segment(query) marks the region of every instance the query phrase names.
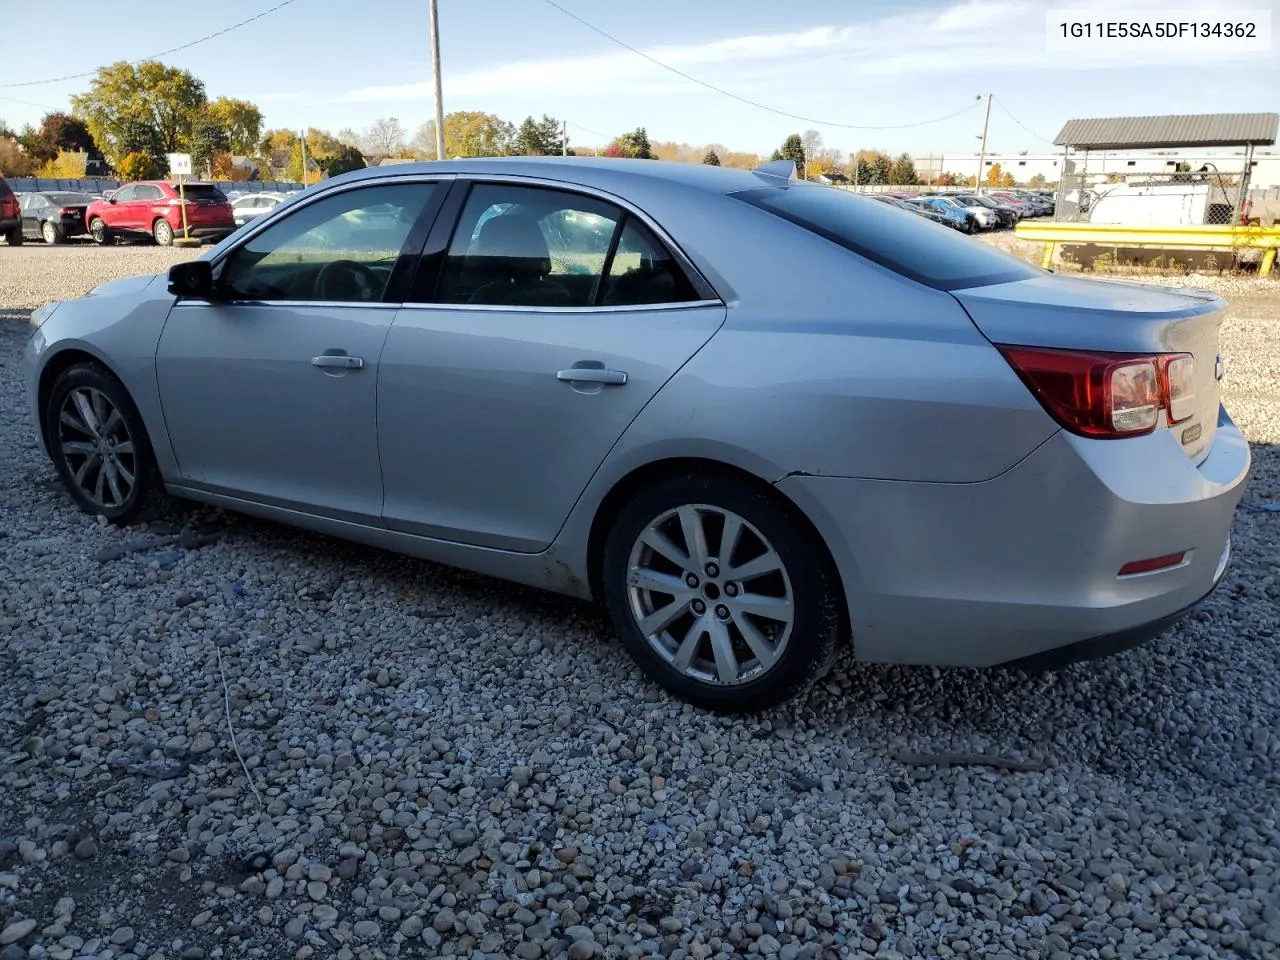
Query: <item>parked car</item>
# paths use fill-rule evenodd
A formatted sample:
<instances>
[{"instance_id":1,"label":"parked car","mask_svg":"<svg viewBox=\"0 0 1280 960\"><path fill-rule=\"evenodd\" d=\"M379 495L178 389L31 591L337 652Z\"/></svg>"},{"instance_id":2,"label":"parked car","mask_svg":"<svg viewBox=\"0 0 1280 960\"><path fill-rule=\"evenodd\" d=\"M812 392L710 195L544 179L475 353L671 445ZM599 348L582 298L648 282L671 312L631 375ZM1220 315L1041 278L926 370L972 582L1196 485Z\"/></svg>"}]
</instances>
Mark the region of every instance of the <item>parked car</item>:
<instances>
[{"instance_id":1,"label":"parked car","mask_svg":"<svg viewBox=\"0 0 1280 960\"><path fill-rule=\"evenodd\" d=\"M978 225L983 229L991 229L1002 225L1002 219L997 211L980 203L976 198L965 195L950 195L944 201L964 208L973 214Z\"/></svg>"},{"instance_id":2,"label":"parked car","mask_svg":"<svg viewBox=\"0 0 1280 960\"><path fill-rule=\"evenodd\" d=\"M951 227L965 233L972 233L980 229L975 214L941 196L923 196L917 200L908 202L917 203L942 215Z\"/></svg>"},{"instance_id":3,"label":"parked car","mask_svg":"<svg viewBox=\"0 0 1280 960\"><path fill-rule=\"evenodd\" d=\"M940 213L928 207L911 201L904 196L892 195L868 195L873 198L887 203L944 226L952 226L949 220Z\"/></svg>"},{"instance_id":4,"label":"parked car","mask_svg":"<svg viewBox=\"0 0 1280 960\"><path fill-rule=\"evenodd\" d=\"M19 202L12 189L4 179L0 176L0 236L4 237L10 246L20 245L23 241L22 215Z\"/></svg>"},{"instance_id":5,"label":"parked car","mask_svg":"<svg viewBox=\"0 0 1280 960\"><path fill-rule=\"evenodd\" d=\"M989 209L995 213L1001 225L1009 227L1015 226L1022 218L1022 212L1011 205L981 194L967 195L979 204Z\"/></svg>"},{"instance_id":6,"label":"parked car","mask_svg":"<svg viewBox=\"0 0 1280 960\"><path fill-rule=\"evenodd\" d=\"M123 185L104 200L90 205L86 213L89 231L96 243L104 244L119 236L151 236L158 245L167 246L184 230L183 207L178 183L163 181L142 181ZM185 197L186 226L192 237L203 239L221 239L235 230L236 226L230 205L221 190L212 183L185 183L182 189Z\"/></svg>"},{"instance_id":7,"label":"parked car","mask_svg":"<svg viewBox=\"0 0 1280 960\"><path fill-rule=\"evenodd\" d=\"M1219 328L1226 305L1216 294L1056 275L870 198L797 180L791 162L750 171L649 161L546 157L459 160L356 171L318 184L167 275L110 281L78 299L36 309L26 354L28 402L43 444L74 503L116 524L137 521L163 491L604 603L626 648L647 674L676 695L717 710L758 710L783 700L826 671L844 642L860 661L973 666L1059 662L1121 648L1158 633L1215 587L1229 562L1229 529L1250 468L1249 445L1220 404ZM601 256L599 222L614 224Z\"/></svg>"},{"instance_id":8,"label":"parked car","mask_svg":"<svg viewBox=\"0 0 1280 960\"><path fill-rule=\"evenodd\" d=\"M94 198L86 193L62 191L24 193L19 199L24 237L32 239L42 239L48 244L59 244L71 237L81 236L86 233L85 213Z\"/></svg>"},{"instance_id":9,"label":"parked car","mask_svg":"<svg viewBox=\"0 0 1280 960\"><path fill-rule=\"evenodd\" d=\"M1008 203L1018 209L1023 218L1035 217L1043 215L1043 210L1040 206L1006 192L989 192L987 195L1000 202Z\"/></svg>"},{"instance_id":10,"label":"parked car","mask_svg":"<svg viewBox=\"0 0 1280 960\"><path fill-rule=\"evenodd\" d=\"M232 211L235 224L239 226L263 214L272 209L286 198L283 194L262 192L258 193L245 193L232 201Z\"/></svg>"}]
</instances>

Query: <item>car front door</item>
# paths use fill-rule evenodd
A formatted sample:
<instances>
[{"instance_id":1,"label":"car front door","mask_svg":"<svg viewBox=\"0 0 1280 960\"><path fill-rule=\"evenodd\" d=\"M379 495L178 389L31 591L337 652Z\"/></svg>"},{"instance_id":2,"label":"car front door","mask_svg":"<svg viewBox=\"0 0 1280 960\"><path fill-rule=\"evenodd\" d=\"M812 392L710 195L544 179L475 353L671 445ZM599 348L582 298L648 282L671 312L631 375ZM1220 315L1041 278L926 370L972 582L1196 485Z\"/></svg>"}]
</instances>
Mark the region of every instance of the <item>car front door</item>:
<instances>
[{"instance_id":1,"label":"car front door","mask_svg":"<svg viewBox=\"0 0 1280 960\"><path fill-rule=\"evenodd\" d=\"M447 540L533 553L551 544L596 469L645 404L711 337L724 321L727 309L706 284L636 212L584 192L503 182L458 182L449 201L466 194L456 221L442 217L430 242L414 297L397 316L384 351L378 386L378 429L385 490L384 521L389 528Z\"/></svg>"},{"instance_id":2,"label":"car front door","mask_svg":"<svg viewBox=\"0 0 1280 960\"><path fill-rule=\"evenodd\" d=\"M250 235L215 264L215 296L211 301L179 300L172 309L158 345L157 368L164 419L185 486L339 519L380 525L382 494L375 411L379 360L388 331L445 187L438 181L403 177L326 192Z\"/></svg>"},{"instance_id":3,"label":"car front door","mask_svg":"<svg viewBox=\"0 0 1280 960\"><path fill-rule=\"evenodd\" d=\"M109 209L104 211L102 217L106 222L109 229L116 231L127 231L135 229L131 221L135 208L135 196L139 185L129 184L120 188L112 194L109 203Z\"/></svg>"}]
</instances>

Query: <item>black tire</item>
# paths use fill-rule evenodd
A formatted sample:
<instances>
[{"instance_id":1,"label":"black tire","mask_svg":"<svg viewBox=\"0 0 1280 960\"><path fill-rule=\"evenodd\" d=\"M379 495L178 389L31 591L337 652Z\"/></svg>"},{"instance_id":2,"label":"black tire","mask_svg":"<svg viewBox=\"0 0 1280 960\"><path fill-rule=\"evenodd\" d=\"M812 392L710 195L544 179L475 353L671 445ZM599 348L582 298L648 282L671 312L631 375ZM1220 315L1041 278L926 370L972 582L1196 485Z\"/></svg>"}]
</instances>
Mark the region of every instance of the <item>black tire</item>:
<instances>
[{"instance_id":1,"label":"black tire","mask_svg":"<svg viewBox=\"0 0 1280 960\"><path fill-rule=\"evenodd\" d=\"M94 217L90 222L88 226L90 235L96 244L101 245L106 245L110 243L112 236L105 224L100 218Z\"/></svg>"},{"instance_id":2,"label":"black tire","mask_svg":"<svg viewBox=\"0 0 1280 960\"><path fill-rule=\"evenodd\" d=\"M173 245L174 235L174 231L171 225L165 219L158 219L153 225L153 236L157 245L166 247Z\"/></svg>"},{"instance_id":3,"label":"black tire","mask_svg":"<svg viewBox=\"0 0 1280 960\"><path fill-rule=\"evenodd\" d=\"M41 224L41 235L47 245L55 245L64 242L65 238L60 228L51 221L46 221Z\"/></svg>"},{"instance_id":4,"label":"black tire","mask_svg":"<svg viewBox=\"0 0 1280 960\"><path fill-rule=\"evenodd\" d=\"M832 667L844 632L839 582L822 545L797 508L772 491L730 475L687 473L664 478L635 495L621 508L608 534L602 558L601 581L603 598L615 628L628 653L648 677L678 697L700 707L727 713L757 712L786 701ZM774 663L757 675L733 684L699 679L676 667L660 654L642 632L633 609L630 579L633 549L644 530L671 510L694 504L731 512L756 530L781 561L788 581L793 615L790 635ZM741 632L732 632L736 649L746 653ZM713 600L706 606L710 617ZM729 592L720 595L728 603Z\"/></svg>"},{"instance_id":5,"label":"black tire","mask_svg":"<svg viewBox=\"0 0 1280 960\"><path fill-rule=\"evenodd\" d=\"M59 375L50 392L43 414L50 456L61 479L73 501L86 513L105 517L111 524L128 525L144 521L154 516L163 497L163 486L143 420L124 385L103 367L92 363L74 364ZM120 462L132 468L134 484L118 504L104 505L96 502L78 484L61 444L64 439L76 439L78 433L67 426L60 415L71 392L83 388L99 392L118 411L133 445L129 460Z\"/></svg>"},{"instance_id":6,"label":"black tire","mask_svg":"<svg viewBox=\"0 0 1280 960\"><path fill-rule=\"evenodd\" d=\"M10 229L6 234L6 239L9 246L19 246L23 244L24 240L23 228L20 225Z\"/></svg>"}]
</instances>

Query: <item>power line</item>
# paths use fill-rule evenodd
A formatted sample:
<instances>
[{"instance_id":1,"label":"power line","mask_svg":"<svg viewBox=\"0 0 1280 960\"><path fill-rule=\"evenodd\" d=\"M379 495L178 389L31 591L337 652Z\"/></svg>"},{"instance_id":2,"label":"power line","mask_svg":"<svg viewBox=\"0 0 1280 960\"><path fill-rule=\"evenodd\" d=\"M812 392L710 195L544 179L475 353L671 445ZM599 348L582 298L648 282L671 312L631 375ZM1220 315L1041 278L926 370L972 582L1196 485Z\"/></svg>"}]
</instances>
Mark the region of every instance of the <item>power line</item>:
<instances>
[{"instance_id":1,"label":"power line","mask_svg":"<svg viewBox=\"0 0 1280 960\"><path fill-rule=\"evenodd\" d=\"M48 104L39 103L17 98L5 96L0 96L0 100L6 101L33 107L55 111L65 109L65 107L55 107Z\"/></svg>"},{"instance_id":2,"label":"power line","mask_svg":"<svg viewBox=\"0 0 1280 960\"><path fill-rule=\"evenodd\" d=\"M591 133L597 136L604 137L607 139L611 138L611 135L603 133L581 124L574 121L564 121L568 124L586 132Z\"/></svg>"},{"instance_id":3,"label":"power line","mask_svg":"<svg viewBox=\"0 0 1280 960\"><path fill-rule=\"evenodd\" d=\"M859 125L822 120L784 111L750 99L709 83L661 61L588 22L552 0L544 0L548 4L582 25L631 52L691 82L743 103L774 114L822 126L856 130L890 130L914 128L944 121L960 115L972 109L976 105L976 101L956 112L916 123L883 126Z\"/></svg>"},{"instance_id":4,"label":"power line","mask_svg":"<svg viewBox=\"0 0 1280 960\"><path fill-rule=\"evenodd\" d=\"M1006 115L1017 125L1034 138L1054 146L1054 142L1043 137L1033 131L1019 120L1008 109L1000 99L994 98Z\"/></svg>"},{"instance_id":5,"label":"power line","mask_svg":"<svg viewBox=\"0 0 1280 960\"><path fill-rule=\"evenodd\" d=\"M255 15L193 40L163 51L130 61L134 65L149 60L157 59L195 46L221 36L265 17L298 1L296 0L282 0L279 3ZM97 70L46 79L14 82L0 84L0 88L14 88L50 84L96 76Z\"/></svg>"}]
</instances>

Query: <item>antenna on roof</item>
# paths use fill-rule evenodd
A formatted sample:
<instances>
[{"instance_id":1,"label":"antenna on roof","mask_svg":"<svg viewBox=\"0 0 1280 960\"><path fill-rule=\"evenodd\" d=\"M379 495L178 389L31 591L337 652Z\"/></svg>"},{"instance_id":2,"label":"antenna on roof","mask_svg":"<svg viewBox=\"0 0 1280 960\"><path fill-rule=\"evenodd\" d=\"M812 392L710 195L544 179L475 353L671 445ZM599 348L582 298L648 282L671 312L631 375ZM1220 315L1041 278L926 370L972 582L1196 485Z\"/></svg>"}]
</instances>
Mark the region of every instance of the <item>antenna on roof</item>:
<instances>
[{"instance_id":1,"label":"antenna on roof","mask_svg":"<svg viewBox=\"0 0 1280 960\"><path fill-rule=\"evenodd\" d=\"M791 180L796 178L797 169L794 160L784 159L766 163L754 169L753 174L774 179Z\"/></svg>"}]
</instances>

